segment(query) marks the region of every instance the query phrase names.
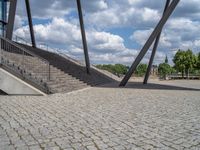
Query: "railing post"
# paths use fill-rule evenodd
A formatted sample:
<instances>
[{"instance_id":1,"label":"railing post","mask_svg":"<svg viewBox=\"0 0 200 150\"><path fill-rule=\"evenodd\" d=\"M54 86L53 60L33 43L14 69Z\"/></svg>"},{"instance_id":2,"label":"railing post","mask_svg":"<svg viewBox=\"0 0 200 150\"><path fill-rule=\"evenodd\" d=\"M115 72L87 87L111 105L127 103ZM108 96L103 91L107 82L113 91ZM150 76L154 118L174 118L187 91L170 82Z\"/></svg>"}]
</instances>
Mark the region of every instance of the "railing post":
<instances>
[{"instance_id":1,"label":"railing post","mask_svg":"<svg viewBox=\"0 0 200 150\"><path fill-rule=\"evenodd\" d=\"M0 37L0 65L2 65L2 58L3 56L2 51L2 47L1 43L2 39Z\"/></svg>"},{"instance_id":2,"label":"railing post","mask_svg":"<svg viewBox=\"0 0 200 150\"><path fill-rule=\"evenodd\" d=\"M16 44L15 43L15 42L8 40L5 38L1 38L0 36L0 65L3 65L5 59L5 67L12 70L12 71L16 71L16 73L20 74L20 76L24 79L26 79L34 83L34 84L47 89L48 91L48 86L44 84L41 83L43 83L43 79L48 80L50 80L51 76L50 64L47 60L43 59L35 54L30 52ZM31 66L36 64L34 64L35 61L40 62L41 66L38 71L36 67L35 73L31 68L28 67L33 67ZM40 75L40 73L42 78L37 77L37 75ZM32 77L32 72L29 71L33 71L34 75ZM12 63L16 63L16 65L13 65L12 67ZM30 66L29 66L29 60L31 64L32 65ZM13 68L13 67L17 67L18 68ZM36 58L37 60L33 59ZM30 76L31 78L28 77Z\"/></svg>"},{"instance_id":3,"label":"railing post","mask_svg":"<svg viewBox=\"0 0 200 150\"><path fill-rule=\"evenodd\" d=\"M23 68L22 72L22 76L24 76L24 72L23 72L25 69L25 65L24 60L25 62L24 58L25 60L24 54L25 56L25 52L23 50L23 56L22 60L23 58L22 63Z\"/></svg>"},{"instance_id":4,"label":"railing post","mask_svg":"<svg viewBox=\"0 0 200 150\"><path fill-rule=\"evenodd\" d=\"M50 82L50 70L51 72L50 66L50 62L49 64L48 75L48 79Z\"/></svg>"}]
</instances>

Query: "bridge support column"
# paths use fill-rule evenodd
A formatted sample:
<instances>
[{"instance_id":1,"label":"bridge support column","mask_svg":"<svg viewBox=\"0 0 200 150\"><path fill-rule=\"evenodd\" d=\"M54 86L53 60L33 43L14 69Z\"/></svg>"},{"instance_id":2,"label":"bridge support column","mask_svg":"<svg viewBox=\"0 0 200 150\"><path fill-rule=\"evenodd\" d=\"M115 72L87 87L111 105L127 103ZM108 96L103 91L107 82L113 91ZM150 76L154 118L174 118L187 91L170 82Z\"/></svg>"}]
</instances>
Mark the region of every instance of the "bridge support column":
<instances>
[{"instance_id":1,"label":"bridge support column","mask_svg":"<svg viewBox=\"0 0 200 150\"><path fill-rule=\"evenodd\" d=\"M173 0L169 6L161 19L154 30L145 44L139 54L136 58L129 70L127 74L125 76L121 82L119 86L125 86L130 78L131 78L132 75L136 69L138 65L141 61L154 41L156 37L160 34L163 27L164 26L171 15L180 1L181 0Z\"/></svg>"},{"instance_id":2,"label":"bridge support column","mask_svg":"<svg viewBox=\"0 0 200 150\"><path fill-rule=\"evenodd\" d=\"M14 27L15 16L16 12L17 0L10 0L10 6L9 10L8 23L6 29L6 38L9 38L7 39L12 40L13 33Z\"/></svg>"},{"instance_id":3,"label":"bridge support column","mask_svg":"<svg viewBox=\"0 0 200 150\"><path fill-rule=\"evenodd\" d=\"M32 47L36 48L34 47L36 47L36 43L35 38L33 26L32 19L31 11L30 6L29 0L25 0L27 13L29 25L30 35L31 35Z\"/></svg>"},{"instance_id":4,"label":"bridge support column","mask_svg":"<svg viewBox=\"0 0 200 150\"><path fill-rule=\"evenodd\" d=\"M81 1L79 0L77 0L77 5L79 17L81 31L82 37L83 46L85 58L86 68L87 74L90 74L90 62L89 58L88 49L87 43L85 30L83 17L81 5Z\"/></svg>"},{"instance_id":5,"label":"bridge support column","mask_svg":"<svg viewBox=\"0 0 200 150\"><path fill-rule=\"evenodd\" d=\"M157 37L155 41L154 45L150 59L149 63L145 76L143 83L143 84L147 84L150 74L152 67L153 62L157 49L158 45L160 40L161 32L160 32ZM166 11L169 5L171 0L166 0L166 3L163 14L163 16Z\"/></svg>"}]
</instances>

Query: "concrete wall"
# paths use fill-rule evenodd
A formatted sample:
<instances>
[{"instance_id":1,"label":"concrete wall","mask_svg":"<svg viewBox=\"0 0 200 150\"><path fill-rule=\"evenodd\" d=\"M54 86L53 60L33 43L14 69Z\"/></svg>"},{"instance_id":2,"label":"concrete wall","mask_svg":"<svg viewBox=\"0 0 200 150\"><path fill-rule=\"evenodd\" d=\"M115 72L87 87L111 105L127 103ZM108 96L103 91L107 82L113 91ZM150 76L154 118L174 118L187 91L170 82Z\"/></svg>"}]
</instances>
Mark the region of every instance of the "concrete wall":
<instances>
[{"instance_id":1,"label":"concrete wall","mask_svg":"<svg viewBox=\"0 0 200 150\"><path fill-rule=\"evenodd\" d=\"M9 95L46 95L46 94L42 92L30 85L18 78L14 76L8 72L1 68L0 69L0 89L5 92Z\"/></svg>"}]
</instances>

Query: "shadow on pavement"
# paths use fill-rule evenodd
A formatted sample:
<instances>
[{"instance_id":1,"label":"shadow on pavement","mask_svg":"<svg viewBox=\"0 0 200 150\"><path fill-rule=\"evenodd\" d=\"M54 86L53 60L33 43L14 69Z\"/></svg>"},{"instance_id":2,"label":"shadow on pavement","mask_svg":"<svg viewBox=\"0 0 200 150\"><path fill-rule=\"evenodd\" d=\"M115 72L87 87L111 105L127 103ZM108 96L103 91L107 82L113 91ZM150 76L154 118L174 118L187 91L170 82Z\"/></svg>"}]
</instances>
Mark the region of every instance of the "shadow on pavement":
<instances>
[{"instance_id":1,"label":"shadow on pavement","mask_svg":"<svg viewBox=\"0 0 200 150\"><path fill-rule=\"evenodd\" d=\"M0 89L0 95L8 95L8 94L4 92Z\"/></svg>"},{"instance_id":2,"label":"shadow on pavement","mask_svg":"<svg viewBox=\"0 0 200 150\"><path fill-rule=\"evenodd\" d=\"M110 84L103 85L98 87L113 88L125 88L140 89L158 90L175 90L190 91L200 91L200 89L196 88L192 88L181 86L169 85L159 84L153 83L149 83L145 85L143 83L139 82L130 82L124 87L119 87L119 83L117 82Z\"/></svg>"}]
</instances>

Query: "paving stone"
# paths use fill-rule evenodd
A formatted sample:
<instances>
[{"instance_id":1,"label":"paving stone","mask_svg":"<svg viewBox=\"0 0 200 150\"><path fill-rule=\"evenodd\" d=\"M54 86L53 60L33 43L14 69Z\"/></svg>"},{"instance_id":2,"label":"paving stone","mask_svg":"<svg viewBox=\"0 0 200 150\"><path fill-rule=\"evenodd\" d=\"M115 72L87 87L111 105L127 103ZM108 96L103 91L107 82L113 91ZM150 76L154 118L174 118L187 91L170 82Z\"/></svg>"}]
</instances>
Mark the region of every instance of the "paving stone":
<instances>
[{"instance_id":1,"label":"paving stone","mask_svg":"<svg viewBox=\"0 0 200 150\"><path fill-rule=\"evenodd\" d=\"M15 147L11 145L4 145L2 146L1 144L0 149L3 150L15 150Z\"/></svg>"},{"instance_id":2,"label":"paving stone","mask_svg":"<svg viewBox=\"0 0 200 150\"><path fill-rule=\"evenodd\" d=\"M39 145L32 145L34 146L29 146L29 149L32 150L42 150Z\"/></svg>"},{"instance_id":3,"label":"paving stone","mask_svg":"<svg viewBox=\"0 0 200 150\"><path fill-rule=\"evenodd\" d=\"M184 149L192 149L196 150L200 149L200 92L195 90L179 89L173 90L173 86L190 86L193 85L200 88L200 81L171 81L166 82L162 81L166 84L170 84L171 89L161 90L162 85L158 86L147 85L150 89L143 88L139 89L130 87L135 86L130 83L126 88L112 88L96 87L77 92L57 94L42 97L20 96L0 96L0 150L19 149L21 150L26 149L32 150L37 149L63 149L72 149L81 150L96 149L100 150L129 149L127 150L154 149L164 150L173 149L181 150ZM172 82L178 83L176 85Z\"/></svg>"},{"instance_id":4,"label":"paving stone","mask_svg":"<svg viewBox=\"0 0 200 150\"><path fill-rule=\"evenodd\" d=\"M29 150L29 147L24 145L25 146L18 146L17 145L16 150Z\"/></svg>"},{"instance_id":5,"label":"paving stone","mask_svg":"<svg viewBox=\"0 0 200 150\"><path fill-rule=\"evenodd\" d=\"M59 150L61 149L57 146L53 146L55 147L45 147L44 150Z\"/></svg>"},{"instance_id":6,"label":"paving stone","mask_svg":"<svg viewBox=\"0 0 200 150\"><path fill-rule=\"evenodd\" d=\"M13 145L17 147L25 146L26 145L25 141L24 141L20 139L21 140L19 140L12 142Z\"/></svg>"},{"instance_id":7,"label":"paving stone","mask_svg":"<svg viewBox=\"0 0 200 150\"><path fill-rule=\"evenodd\" d=\"M87 150L99 150L94 146L87 146Z\"/></svg>"}]
</instances>

